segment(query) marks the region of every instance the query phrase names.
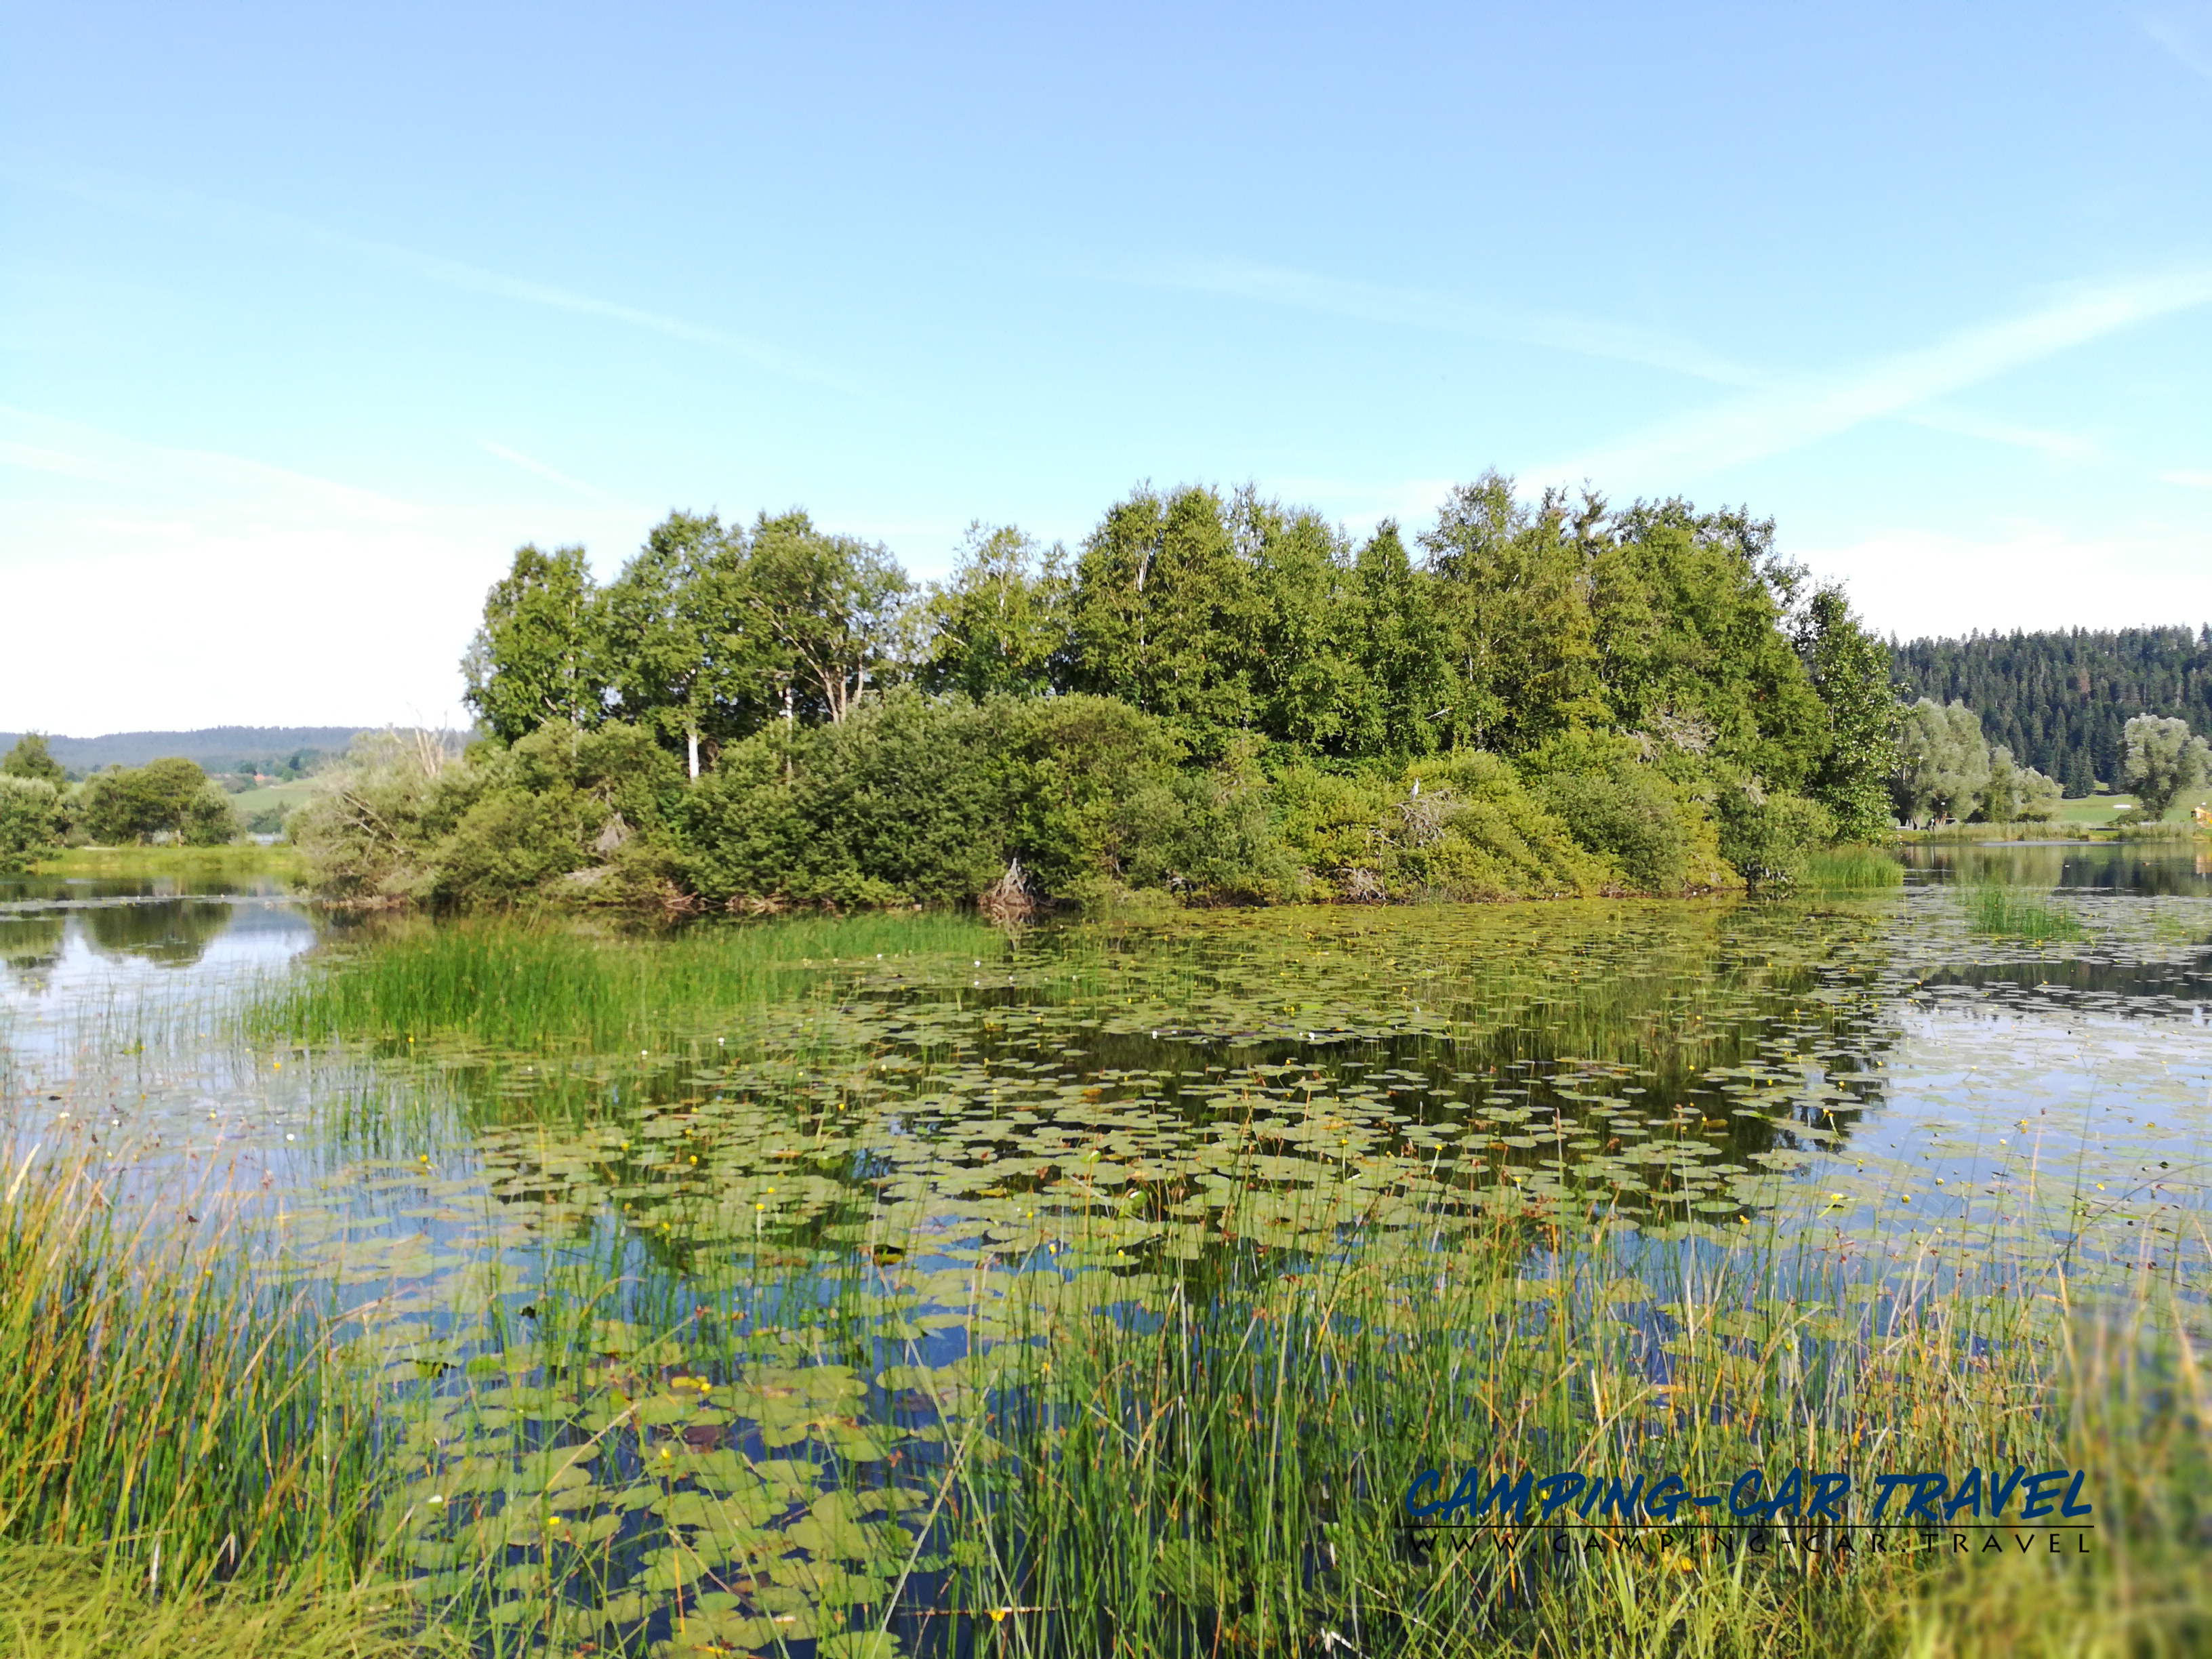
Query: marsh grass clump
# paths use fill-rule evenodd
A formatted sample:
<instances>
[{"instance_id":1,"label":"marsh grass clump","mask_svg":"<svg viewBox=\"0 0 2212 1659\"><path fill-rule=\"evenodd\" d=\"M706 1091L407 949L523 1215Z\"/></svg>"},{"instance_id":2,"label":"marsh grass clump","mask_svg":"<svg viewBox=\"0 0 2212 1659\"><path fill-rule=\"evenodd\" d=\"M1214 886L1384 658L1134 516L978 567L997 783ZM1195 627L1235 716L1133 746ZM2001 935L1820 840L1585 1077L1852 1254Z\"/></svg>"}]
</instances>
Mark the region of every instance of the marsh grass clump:
<instances>
[{"instance_id":1,"label":"marsh grass clump","mask_svg":"<svg viewBox=\"0 0 2212 1659\"><path fill-rule=\"evenodd\" d=\"M271 1590L221 1585L199 1593L149 1598L143 1575L115 1571L92 1552L0 1546L0 1652L39 1659L457 1659L468 1650L452 1632L412 1627L404 1616L404 1603L388 1586L333 1592L293 1582Z\"/></svg>"},{"instance_id":2,"label":"marsh grass clump","mask_svg":"<svg viewBox=\"0 0 2212 1659\"><path fill-rule=\"evenodd\" d=\"M1800 885L1805 890L1814 892L1872 891L1897 889L1903 885L1904 866L1899 859L1881 848L1864 845L1849 845L1816 851L1808 855Z\"/></svg>"},{"instance_id":3,"label":"marsh grass clump","mask_svg":"<svg viewBox=\"0 0 2212 1659\"><path fill-rule=\"evenodd\" d=\"M240 1228L210 1224L204 1234L174 1238L148 1212L128 1227L118 1218L115 1172L93 1155L41 1159L35 1146L10 1159L0 1230L0 1543L72 1550L159 1597L198 1594L217 1581L351 1583L374 1554L367 1492L376 1480L370 1388L331 1348L315 1299L255 1282L251 1243ZM191 1201L212 1212L222 1199L208 1194Z\"/></svg>"},{"instance_id":4,"label":"marsh grass clump","mask_svg":"<svg viewBox=\"0 0 2212 1659\"><path fill-rule=\"evenodd\" d=\"M1972 930L1996 937L2021 939L2036 942L2075 940L2085 937L2087 931L2080 918L2046 895L2030 895L2003 884L1983 883L1963 889L1960 900Z\"/></svg>"},{"instance_id":5,"label":"marsh grass clump","mask_svg":"<svg viewBox=\"0 0 2212 1659\"><path fill-rule=\"evenodd\" d=\"M992 927L970 917L943 913L789 917L693 927L670 935L632 936L590 931L557 922L495 919L404 929L359 949L336 952L306 975L286 980L249 1013L252 1029L312 1042L337 1036L397 1040L458 1036L511 1050L582 1048L605 1053L740 1018L833 975L894 959L1003 952L1005 942Z\"/></svg>"}]
</instances>

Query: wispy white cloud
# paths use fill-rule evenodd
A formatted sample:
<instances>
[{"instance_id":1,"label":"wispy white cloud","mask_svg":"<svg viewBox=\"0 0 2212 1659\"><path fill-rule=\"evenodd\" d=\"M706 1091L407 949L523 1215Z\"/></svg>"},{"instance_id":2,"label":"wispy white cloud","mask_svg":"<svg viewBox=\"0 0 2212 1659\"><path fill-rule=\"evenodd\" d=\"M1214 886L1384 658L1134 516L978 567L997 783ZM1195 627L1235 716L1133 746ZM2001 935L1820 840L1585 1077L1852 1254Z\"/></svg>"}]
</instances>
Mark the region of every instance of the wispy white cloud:
<instances>
[{"instance_id":1,"label":"wispy white cloud","mask_svg":"<svg viewBox=\"0 0 2212 1659\"><path fill-rule=\"evenodd\" d=\"M2174 624L2197 626L2212 621L2212 532L2148 522L2090 535L2049 524L2020 522L1972 536L1901 527L1840 544L1791 549L1821 577L1844 580L1858 608L1877 630L1905 637L1996 630Z\"/></svg>"},{"instance_id":2,"label":"wispy white cloud","mask_svg":"<svg viewBox=\"0 0 2212 1659\"><path fill-rule=\"evenodd\" d=\"M619 505L612 496L546 464L522 453L486 439L478 439L478 447L488 453L537 477L558 484L587 499L606 505Z\"/></svg>"},{"instance_id":3,"label":"wispy white cloud","mask_svg":"<svg viewBox=\"0 0 2212 1659\"><path fill-rule=\"evenodd\" d=\"M457 654L516 540L522 512L541 527L538 539L631 545L645 515L629 507L572 501L544 486L517 480L504 500L459 502L405 499L231 453L153 442L25 410L1 407L0 589L10 618L97 617L111 672L87 672L82 628L16 627L0 656L0 726L79 732L233 723L458 719Z\"/></svg>"},{"instance_id":4,"label":"wispy white cloud","mask_svg":"<svg viewBox=\"0 0 2212 1659\"><path fill-rule=\"evenodd\" d=\"M392 519L417 514L415 506L384 494L228 453L151 442L21 408L0 405L0 463L52 475L124 487L134 496L161 492L180 504L216 495L227 500L259 500L284 513L303 507Z\"/></svg>"},{"instance_id":5,"label":"wispy white cloud","mask_svg":"<svg viewBox=\"0 0 2212 1659\"><path fill-rule=\"evenodd\" d=\"M212 226L374 262L431 283L533 307L592 317L721 351L787 379L849 392L860 390L851 380L800 356L747 334L592 295L565 286L489 269L395 243L356 234L306 218L179 190L156 190L110 176L52 169L11 150L0 168L20 183L142 216Z\"/></svg>"},{"instance_id":6,"label":"wispy white cloud","mask_svg":"<svg viewBox=\"0 0 2212 1659\"><path fill-rule=\"evenodd\" d=\"M2211 33L2199 22L2187 21L2170 12L2140 13L2137 20L2145 33L2179 64L2208 82L2212 82L2212 46L2208 46L2205 37Z\"/></svg>"},{"instance_id":7,"label":"wispy white cloud","mask_svg":"<svg viewBox=\"0 0 2212 1659\"><path fill-rule=\"evenodd\" d=\"M2054 459L2071 461L2110 460L2115 459L2106 447L2095 439L2051 429L2026 427L1987 418L1966 411L1932 406L1905 411L1896 418L1916 426L2040 453Z\"/></svg>"},{"instance_id":8,"label":"wispy white cloud","mask_svg":"<svg viewBox=\"0 0 2212 1659\"><path fill-rule=\"evenodd\" d=\"M2192 469L2179 469L2160 472L2158 476L2160 481L2191 489L2212 489L2212 471Z\"/></svg>"},{"instance_id":9,"label":"wispy white cloud","mask_svg":"<svg viewBox=\"0 0 2212 1659\"><path fill-rule=\"evenodd\" d=\"M1250 261L1212 260L1138 264L1102 272L1106 279L1142 287L1212 295L1335 316L1547 347L1577 355L1654 367L1711 383L1745 386L1765 384L1771 377L1679 337L1598 319L1558 314L1522 313L1428 289L1353 281Z\"/></svg>"},{"instance_id":10,"label":"wispy white cloud","mask_svg":"<svg viewBox=\"0 0 2212 1659\"><path fill-rule=\"evenodd\" d=\"M1693 477L1765 459L1844 433L1875 420L1909 414L1937 398L2146 322L2212 304L2212 265L2197 265L2124 281L2079 287L2039 310L1957 331L1926 347L1883 356L1860 368L1832 376L1800 379L1716 408L1695 411L1634 437L1540 470L1540 476L1628 480Z\"/></svg>"}]
</instances>

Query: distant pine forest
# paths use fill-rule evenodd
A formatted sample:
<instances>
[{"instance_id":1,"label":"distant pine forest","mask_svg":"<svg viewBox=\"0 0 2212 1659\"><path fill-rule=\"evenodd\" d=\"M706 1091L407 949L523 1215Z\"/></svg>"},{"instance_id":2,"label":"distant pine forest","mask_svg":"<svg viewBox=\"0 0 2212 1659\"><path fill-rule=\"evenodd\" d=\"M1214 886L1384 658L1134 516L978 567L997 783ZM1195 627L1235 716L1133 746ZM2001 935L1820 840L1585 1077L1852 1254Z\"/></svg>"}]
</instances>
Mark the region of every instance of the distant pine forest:
<instances>
[{"instance_id":1,"label":"distant pine forest","mask_svg":"<svg viewBox=\"0 0 2212 1659\"><path fill-rule=\"evenodd\" d=\"M2212 629L2174 626L2093 631L2084 629L1971 635L1965 639L1922 639L1891 645L1893 672L1903 697L1962 702L1978 716L1987 741L2008 746L2017 761L2059 781L2068 796L2088 796L2100 782L2117 789L2124 769L2124 729L2129 718L2143 713L2185 720L2195 732L2212 731Z\"/></svg>"}]
</instances>

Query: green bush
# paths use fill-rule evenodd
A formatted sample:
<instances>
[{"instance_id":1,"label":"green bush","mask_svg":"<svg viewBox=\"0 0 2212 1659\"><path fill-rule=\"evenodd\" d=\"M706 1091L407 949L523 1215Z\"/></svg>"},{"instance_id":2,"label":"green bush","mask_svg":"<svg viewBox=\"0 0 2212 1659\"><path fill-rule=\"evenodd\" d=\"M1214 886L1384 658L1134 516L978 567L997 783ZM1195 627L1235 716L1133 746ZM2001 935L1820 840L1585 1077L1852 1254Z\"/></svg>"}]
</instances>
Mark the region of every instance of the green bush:
<instances>
[{"instance_id":1,"label":"green bush","mask_svg":"<svg viewBox=\"0 0 2212 1659\"><path fill-rule=\"evenodd\" d=\"M1836 818L1823 805L1786 791L1760 789L1753 779L1723 781L1717 790L1716 808L1722 853L1754 891L1785 891L1802 880L1813 854L1835 840Z\"/></svg>"},{"instance_id":2,"label":"green bush","mask_svg":"<svg viewBox=\"0 0 2212 1659\"><path fill-rule=\"evenodd\" d=\"M1180 769L1181 746L1163 723L1108 699L1083 696L1043 699L929 697L907 688L871 701L837 725L769 730L724 750L714 770L685 794L677 812L676 856L690 889L710 903L741 908L812 903L847 906L970 902L1018 860L1037 896L1081 901L1124 888L1158 888L1200 897L1270 898L1293 890L1298 878L1267 814L1263 779L1252 764L1233 759L1202 771Z\"/></svg>"},{"instance_id":3,"label":"green bush","mask_svg":"<svg viewBox=\"0 0 2212 1659\"><path fill-rule=\"evenodd\" d=\"M1285 839L1294 855L1347 899L1401 900L1427 897L1467 900L1588 895L1626 885L1618 863L1578 843L1566 822L1527 789L1515 769L1495 756L1475 752L1424 761L1403 774L1329 774L1305 765L1286 769L1277 780L1275 799Z\"/></svg>"},{"instance_id":4,"label":"green bush","mask_svg":"<svg viewBox=\"0 0 2212 1659\"><path fill-rule=\"evenodd\" d=\"M1613 861L1632 890L1664 894L1735 886L1736 881L1723 855L1717 827L1693 793L1657 765L1644 762L1630 741L1577 732L1563 734L1522 759L1520 768L1534 794L1566 825L1578 845Z\"/></svg>"},{"instance_id":5,"label":"green bush","mask_svg":"<svg viewBox=\"0 0 2212 1659\"><path fill-rule=\"evenodd\" d=\"M46 780L0 773L0 872L18 872L55 849L61 827L61 796L53 785Z\"/></svg>"},{"instance_id":6,"label":"green bush","mask_svg":"<svg viewBox=\"0 0 2212 1659\"><path fill-rule=\"evenodd\" d=\"M555 893L585 902L635 902L661 891L668 874L665 808L684 781L679 767L647 733L615 723L585 731L556 723L540 727L509 748L487 741L458 759L434 739L383 732L358 739L348 760L324 775L319 792L287 825L318 886L346 896L468 906L507 904Z\"/></svg>"},{"instance_id":7,"label":"green bush","mask_svg":"<svg viewBox=\"0 0 2212 1659\"><path fill-rule=\"evenodd\" d=\"M678 859L693 891L714 904L811 903L848 907L971 900L1006 867L1003 769L995 763L985 708L963 699L930 699L908 692L876 700L837 725L770 728L723 750L715 767L685 795L677 813Z\"/></svg>"},{"instance_id":8,"label":"green bush","mask_svg":"<svg viewBox=\"0 0 2212 1659\"><path fill-rule=\"evenodd\" d=\"M1340 768L1277 756L1272 776L1258 739L1217 732L1211 759L1196 762L1172 723L1106 696L932 696L904 686L867 696L835 723L779 722L725 746L696 782L647 732L629 726L542 726L510 746L481 743L463 757L390 733L364 740L289 827L321 885L337 893L471 908L532 902L696 905L740 911L972 903L1017 865L1033 898L1099 907L1146 890L1193 902L1267 902L1323 896L1358 900L1482 899L1698 891L1739 885L1723 846L1757 883L1781 883L1830 830L1824 810L1797 796L1728 785L1716 823L1710 771L1686 753L1646 763L1633 740L1569 732L1518 763L1474 750L1427 757L1407 769Z\"/></svg>"},{"instance_id":9,"label":"green bush","mask_svg":"<svg viewBox=\"0 0 2212 1659\"><path fill-rule=\"evenodd\" d=\"M240 834L239 820L224 792L192 760L169 757L136 769L112 768L94 775L81 787L75 805L78 828L96 842L114 845L165 837L190 846L226 845Z\"/></svg>"}]
</instances>

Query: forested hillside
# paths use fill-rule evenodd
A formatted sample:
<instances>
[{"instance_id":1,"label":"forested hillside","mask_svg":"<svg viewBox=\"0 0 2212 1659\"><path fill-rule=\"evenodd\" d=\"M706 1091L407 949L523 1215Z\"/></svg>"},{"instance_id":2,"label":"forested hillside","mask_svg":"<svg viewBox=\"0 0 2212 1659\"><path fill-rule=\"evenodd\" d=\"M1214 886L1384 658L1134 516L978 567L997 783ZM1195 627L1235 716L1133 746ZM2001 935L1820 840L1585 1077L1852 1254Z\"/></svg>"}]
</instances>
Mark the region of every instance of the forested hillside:
<instances>
[{"instance_id":1,"label":"forested hillside","mask_svg":"<svg viewBox=\"0 0 2212 1659\"><path fill-rule=\"evenodd\" d=\"M1942 703L1961 701L1979 717L1987 740L2007 746L2017 760L2060 781L2069 796L2087 795L2099 781L2118 788L2124 762L2124 729L2130 717L2145 713L2185 720L2197 732L2212 731L2212 629L2177 627L2102 631L2074 630L1918 640L1891 646L1894 672L1908 698L1924 696Z\"/></svg>"},{"instance_id":2,"label":"forested hillside","mask_svg":"<svg viewBox=\"0 0 2212 1659\"><path fill-rule=\"evenodd\" d=\"M275 775L302 775L325 758L343 754L362 727L263 727L223 726L184 731L133 731L84 738L46 734L46 750L68 771L81 777L111 766L137 768L160 758L182 757L210 773L231 773L243 767ZM0 750L15 743L23 733L0 731Z\"/></svg>"}]
</instances>

